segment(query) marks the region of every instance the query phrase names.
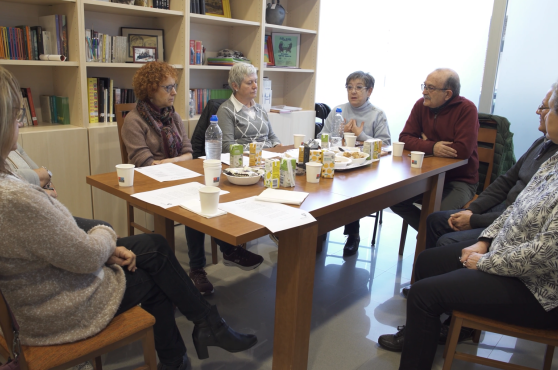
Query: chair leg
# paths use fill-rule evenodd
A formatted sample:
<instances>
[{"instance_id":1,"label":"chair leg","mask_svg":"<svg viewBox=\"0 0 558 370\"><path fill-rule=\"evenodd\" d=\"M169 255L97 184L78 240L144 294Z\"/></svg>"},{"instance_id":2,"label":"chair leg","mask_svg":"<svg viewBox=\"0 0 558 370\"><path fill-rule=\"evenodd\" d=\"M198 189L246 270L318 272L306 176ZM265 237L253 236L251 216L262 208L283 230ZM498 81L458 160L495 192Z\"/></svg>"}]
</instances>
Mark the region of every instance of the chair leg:
<instances>
[{"instance_id":1,"label":"chair leg","mask_svg":"<svg viewBox=\"0 0 558 370\"><path fill-rule=\"evenodd\" d=\"M483 331L479 330L475 330L472 339L473 343L478 344L480 340L481 332Z\"/></svg>"},{"instance_id":2,"label":"chair leg","mask_svg":"<svg viewBox=\"0 0 558 370\"><path fill-rule=\"evenodd\" d=\"M379 223L382 224L383 222L383 210L378 211L380 212L380 219Z\"/></svg>"},{"instance_id":3,"label":"chair leg","mask_svg":"<svg viewBox=\"0 0 558 370\"><path fill-rule=\"evenodd\" d=\"M404 249L405 245L406 238L408 227L408 223L405 221L403 221L402 229L401 233L399 251L399 255L402 256L403 256Z\"/></svg>"},{"instance_id":4,"label":"chair leg","mask_svg":"<svg viewBox=\"0 0 558 370\"><path fill-rule=\"evenodd\" d=\"M377 212L374 217L375 217L375 223L374 227L372 240L371 242L371 246L373 247L375 246L377 231L379 219L379 212Z\"/></svg>"},{"instance_id":5,"label":"chair leg","mask_svg":"<svg viewBox=\"0 0 558 370\"><path fill-rule=\"evenodd\" d=\"M144 354L144 361L149 370L157 370L156 354L154 338L153 329L151 326L150 328L146 329L146 334L142 339L142 343Z\"/></svg>"},{"instance_id":6,"label":"chair leg","mask_svg":"<svg viewBox=\"0 0 558 370\"><path fill-rule=\"evenodd\" d=\"M92 360L93 364L95 370L102 370L102 366L101 357L99 356L97 357L95 357L93 361Z\"/></svg>"},{"instance_id":7,"label":"chair leg","mask_svg":"<svg viewBox=\"0 0 558 370\"><path fill-rule=\"evenodd\" d=\"M215 266L218 262L217 249L217 244L214 238L212 237L210 238L211 242L212 260L212 262Z\"/></svg>"},{"instance_id":8,"label":"chair leg","mask_svg":"<svg viewBox=\"0 0 558 370\"><path fill-rule=\"evenodd\" d=\"M455 354L460 332L462 326L463 320L462 318L457 318L453 315L450 327L449 332L444 351L444 359L443 370L450 370Z\"/></svg>"},{"instance_id":9,"label":"chair leg","mask_svg":"<svg viewBox=\"0 0 558 370\"><path fill-rule=\"evenodd\" d=\"M553 358L554 350L554 346L550 345L547 345L547 349L546 349L544 361L543 370L550 370Z\"/></svg>"},{"instance_id":10,"label":"chair leg","mask_svg":"<svg viewBox=\"0 0 558 370\"><path fill-rule=\"evenodd\" d=\"M131 204L127 202L126 204L127 210L127 222L128 232L128 236L133 236L134 234L134 228L132 225L134 222L134 209L132 205L129 205Z\"/></svg>"}]
</instances>

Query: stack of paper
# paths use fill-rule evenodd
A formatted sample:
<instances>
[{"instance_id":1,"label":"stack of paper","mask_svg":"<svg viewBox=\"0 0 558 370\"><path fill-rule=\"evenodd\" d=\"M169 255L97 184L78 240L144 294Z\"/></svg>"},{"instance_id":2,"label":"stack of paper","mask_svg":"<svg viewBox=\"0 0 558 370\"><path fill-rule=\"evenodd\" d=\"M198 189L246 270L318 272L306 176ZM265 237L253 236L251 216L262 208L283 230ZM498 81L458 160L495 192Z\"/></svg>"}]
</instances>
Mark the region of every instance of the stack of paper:
<instances>
[{"instance_id":1,"label":"stack of paper","mask_svg":"<svg viewBox=\"0 0 558 370\"><path fill-rule=\"evenodd\" d=\"M259 201L279 203L287 204L300 205L310 193L295 191L272 189L269 188L265 190L259 195L254 198Z\"/></svg>"},{"instance_id":2,"label":"stack of paper","mask_svg":"<svg viewBox=\"0 0 558 370\"><path fill-rule=\"evenodd\" d=\"M203 175L172 163L165 163L160 165L143 167L139 168L135 168L135 171L139 172L160 182L181 180L196 177L202 176Z\"/></svg>"}]
</instances>

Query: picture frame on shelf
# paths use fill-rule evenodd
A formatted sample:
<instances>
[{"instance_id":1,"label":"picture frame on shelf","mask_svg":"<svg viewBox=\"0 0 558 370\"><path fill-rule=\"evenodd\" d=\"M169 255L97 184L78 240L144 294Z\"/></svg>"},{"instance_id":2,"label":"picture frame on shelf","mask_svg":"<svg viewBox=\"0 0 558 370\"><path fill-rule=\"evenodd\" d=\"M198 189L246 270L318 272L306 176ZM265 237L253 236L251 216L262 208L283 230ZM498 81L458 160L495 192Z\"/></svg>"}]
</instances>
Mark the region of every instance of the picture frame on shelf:
<instances>
[{"instance_id":1,"label":"picture frame on shelf","mask_svg":"<svg viewBox=\"0 0 558 370\"><path fill-rule=\"evenodd\" d=\"M121 27L121 35L127 37L128 53L126 60L129 63L133 63L134 47L154 47L157 51L157 61L164 61L164 29L147 29L143 28Z\"/></svg>"},{"instance_id":2,"label":"picture frame on shelf","mask_svg":"<svg viewBox=\"0 0 558 370\"><path fill-rule=\"evenodd\" d=\"M133 49L133 62L136 63L146 63L156 61L157 55L157 48L155 47L140 47L134 46Z\"/></svg>"},{"instance_id":3,"label":"picture frame on shelf","mask_svg":"<svg viewBox=\"0 0 558 370\"><path fill-rule=\"evenodd\" d=\"M271 38L274 62L275 67L282 68L300 68L300 34L278 33L272 33Z\"/></svg>"},{"instance_id":4,"label":"picture frame on shelf","mask_svg":"<svg viewBox=\"0 0 558 370\"><path fill-rule=\"evenodd\" d=\"M264 62L266 62L268 67L269 66L274 66L275 64L274 56L273 51L272 39L271 35L265 35L264 52Z\"/></svg>"},{"instance_id":5,"label":"picture frame on shelf","mask_svg":"<svg viewBox=\"0 0 558 370\"><path fill-rule=\"evenodd\" d=\"M205 13L206 15L222 17L227 18L232 18L230 4L230 0L205 0Z\"/></svg>"}]
</instances>

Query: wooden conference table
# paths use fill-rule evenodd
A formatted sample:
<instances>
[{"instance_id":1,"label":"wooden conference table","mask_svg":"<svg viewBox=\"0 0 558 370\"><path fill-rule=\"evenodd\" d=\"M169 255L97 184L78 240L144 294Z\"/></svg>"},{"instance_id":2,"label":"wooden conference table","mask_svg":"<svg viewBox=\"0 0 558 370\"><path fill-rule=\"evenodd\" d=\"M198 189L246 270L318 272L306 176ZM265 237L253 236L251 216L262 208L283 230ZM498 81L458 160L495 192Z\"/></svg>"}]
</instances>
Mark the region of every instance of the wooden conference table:
<instances>
[{"instance_id":1,"label":"wooden conference table","mask_svg":"<svg viewBox=\"0 0 558 370\"><path fill-rule=\"evenodd\" d=\"M280 232L278 253L273 357L273 369L307 369L317 237L346 224L410 198L423 193L423 205L415 257L425 248L426 216L440 208L443 185L446 171L466 164L467 160L432 157L425 158L421 169L411 168L407 150L402 157L386 156L368 166L345 171L336 171L333 179L321 179L319 183L306 183L306 176L296 176L296 187L290 189L311 193L299 208L309 212L316 218L316 222ZM203 218L180 207L165 209L134 199L131 194L163 188L194 181L203 183L203 177L171 182L158 182L136 171L133 187L119 187L116 173L101 174L87 177L87 183L154 213L155 217L155 232L162 234L174 246L174 221L178 222L234 245L244 243L269 234L269 230L262 226L230 214L210 219ZM220 197L222 203L257 195L264 190L263 181L253 186L233 186L223 175L220 188L231 192ZM193 160L178 163L178 165L203 174L203 160ZM283 152L293 146L273 148L272 151Z\"/></svg>"}]
</instances>

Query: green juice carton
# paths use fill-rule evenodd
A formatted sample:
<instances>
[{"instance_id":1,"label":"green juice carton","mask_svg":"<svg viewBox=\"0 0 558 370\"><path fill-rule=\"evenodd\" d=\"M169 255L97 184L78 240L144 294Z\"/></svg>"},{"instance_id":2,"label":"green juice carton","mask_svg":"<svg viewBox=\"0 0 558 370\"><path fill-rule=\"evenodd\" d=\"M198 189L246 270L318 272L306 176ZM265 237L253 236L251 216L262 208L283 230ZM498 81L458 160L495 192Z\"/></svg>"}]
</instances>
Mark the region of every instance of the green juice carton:
<instances>
[{"instance_id":1,"label":"green juice carton","mask_svg":"<svg viewBox=\"0 0 558 370\"><path fill-rule=\"evenodd\" d=\"M295 187L296 163L296 158L282 158L280 166L280 187Z\"/></svg>"},{"instance_id":2,"label":"green juice carton","mask_svg":"<svg viewBox=\"0 0 558 370\"><path fill-rule=\"evenodd\" d=\"M243 166L243 145L241 144L231 144L230 147L230 168L242 168Z\"/></svg>"}]
</instances>

